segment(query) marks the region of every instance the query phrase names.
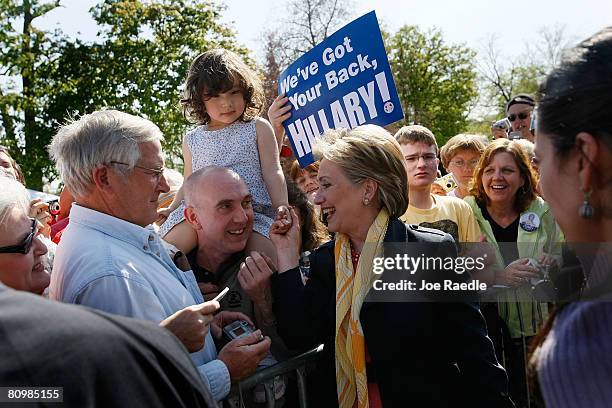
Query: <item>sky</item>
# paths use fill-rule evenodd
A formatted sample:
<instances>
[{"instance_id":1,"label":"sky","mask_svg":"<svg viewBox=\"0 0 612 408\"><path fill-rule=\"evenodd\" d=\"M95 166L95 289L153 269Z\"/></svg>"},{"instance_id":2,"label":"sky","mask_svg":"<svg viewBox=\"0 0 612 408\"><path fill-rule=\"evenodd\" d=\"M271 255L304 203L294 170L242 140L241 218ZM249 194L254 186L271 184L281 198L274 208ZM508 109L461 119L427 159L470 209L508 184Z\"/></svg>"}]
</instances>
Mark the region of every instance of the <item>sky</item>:
<instances>
[{"instance_id":1,"label":"sky","mask_svg":"<svg viewBox=\"0 0 612 408\"><path fill-rule=\"evenodd\" d=\"M454 44L464 44L476 50L481 49L488 36L495 35L498 39L498 46L508 58L522 54L526 43L536 39L540 28L563 25L568 38L576 42L594 33L605 26L612 25L612 1L608 0L517 0L504 2L496 0L353 0L356 18L374 9L378 17L392 32L404 25L417 25L423 29L436 27L442 30L445 41ZM223 2L227 7L222 20L232 26L237 35L238 42L252 50L256 57L261 55L261 33L264 28L273 25L283 18L282 0L227 0ZM43 29L61 28L66 34L88 40L94 40L97 29L88 13L89 8L98 2L94 0L61 0L62 7L35 21L35 25Z\"/></svg>"}]
</instances>

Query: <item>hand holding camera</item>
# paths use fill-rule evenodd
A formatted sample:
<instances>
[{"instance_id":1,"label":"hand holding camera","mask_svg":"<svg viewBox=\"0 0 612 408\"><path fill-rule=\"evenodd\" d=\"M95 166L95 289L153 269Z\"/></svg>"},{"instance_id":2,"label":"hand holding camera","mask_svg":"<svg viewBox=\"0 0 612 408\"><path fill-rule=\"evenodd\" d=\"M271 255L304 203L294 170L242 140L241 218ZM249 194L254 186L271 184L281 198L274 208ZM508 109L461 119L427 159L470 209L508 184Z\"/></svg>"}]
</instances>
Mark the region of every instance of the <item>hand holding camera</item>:
<instances>
[{"instance_id":1,"label":"hand holding camera","mask_svg":"<svg viewBox=\"0 0 612 408\"><path fill-rule=\"evenodd\" d=\"M229 325L233 323L238 321L242 321L252 328L254 328L254 324L249 317L244 314L240 312L225 311L221 311L215 315L213 321L211 322L212 332L213 337L218 341L224 340L224 328ZM225 340L232 340L235 338L227 338ZM250 331L252 332L255 330L253 329Z\"/></svg>"},{"instance_id":2,"label":"hand holding camera","mask_svg":"<svg viewBox=\"0 0 612 408\"><path fill-rule=\"evenodd\" d=\"M231 341L224 347L219 354L218 359L224 362L228 369L232 382L237 382L253 374L262 360L266 357L270 349L271 341L269 337L263 337L260 330L256 330L248 334L245 328L245 332L239 335ZM234 333L236 334L241 331L234 329ZM244 330L244 326L238 326Z\"/></svg>"},{"instance_id":3,"label":"hand holding camera","mask_svg":"<svg viewBox=\"0 0 612 408\"><path fill-rule=\"evenodd\" d=\"M41 228L41 232L44 236L49 237L51 230L50 224L53 218L49 211L49 204L37 198L38 199L33 199L30 203L30 208L29 215L31 218L35 218L39 221Z\"/></svg>"},{"instance_id":4,"label":"hand holding camera","mask_svg":"<svg viewBox=\"0 0 612 408\"><path fill-rule=\"evenodd\" d=\"M433 183L438 185L447 193L457 188L458 186L456 179L452 172L451 172L439 178L436 178Z\"/></svg>"},{"instance_id":5,"label":"hand holding camera","mask_svg":"<svg viewBox=\"0 0 612 408\"><path fill-rule=\"evenodd\" d=\"M502 273L496 276L496 284L501 284L513 287L521 286L527 283L532 279L540 279L540 274L538 268L531 263L529 258L522 258L514 261L508 265Z\"/></svg>"}]
</instances>

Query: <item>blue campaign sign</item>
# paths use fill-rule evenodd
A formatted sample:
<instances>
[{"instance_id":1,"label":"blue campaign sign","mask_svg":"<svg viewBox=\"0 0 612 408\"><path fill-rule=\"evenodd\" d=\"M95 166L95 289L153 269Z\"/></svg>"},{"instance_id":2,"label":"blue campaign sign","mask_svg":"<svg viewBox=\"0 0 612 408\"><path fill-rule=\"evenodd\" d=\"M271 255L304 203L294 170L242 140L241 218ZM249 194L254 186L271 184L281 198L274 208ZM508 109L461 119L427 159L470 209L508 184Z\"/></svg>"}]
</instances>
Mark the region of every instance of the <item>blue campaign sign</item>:
<instances>
[{"instance_id":1,"label":"blue campaign sign","mask_svg":"<svg viewBox=\"0 0 612 408\"><path fill-rule=\"evenodd\" d=\"M317 138L326 130L332 128L352 128L365 124L387 125L403 118L403 113L392 75L375 13L374 10L346 25L290 65L279 77L279 94L286 93L292 106L290 118L283 123L300 166L304 167L313 162L312 148Z\"/></svg>"}]
</instances>

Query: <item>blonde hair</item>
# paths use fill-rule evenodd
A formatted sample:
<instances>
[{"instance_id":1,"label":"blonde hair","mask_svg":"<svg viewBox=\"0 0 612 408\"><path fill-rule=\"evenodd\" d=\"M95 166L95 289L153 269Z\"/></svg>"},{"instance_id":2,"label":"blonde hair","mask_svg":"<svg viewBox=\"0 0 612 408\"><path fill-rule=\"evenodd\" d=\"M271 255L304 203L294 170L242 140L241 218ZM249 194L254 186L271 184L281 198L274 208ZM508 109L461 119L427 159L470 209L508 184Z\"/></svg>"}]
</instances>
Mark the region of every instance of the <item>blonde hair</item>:
<instances>
[{"instance_id":1,"label":"blonde hair","mask_svg":"<svg viewBox=\"0 0 612 408\"><path fill-rule=\"evenodd\" d=\"M378 205L388 210L390 217L396 218L404 214L408 206L407 184L407 177L402 153L399 144L390 133L383 128L375 125L363 125L350 130L343 129L326 131L315 150L316 155L332 162L341 167L348 179L356 185L367 179L375 181L378 185Z\"/></svg>"},{"instance_id":2,"label":"blonde hair","mask_svg":"<svg viewBox=\"0 0 612 408\"><path fill-rule=\"evenodd\" d=\"M468 150L473 151L481 156L485 149L486 146L481 135L471 134L458 134L449 139L444 146L440 149L440 156L443 167L447 169L455 155L461 151Z\"/></svg>"},{"instance_id":3,"label":"blonde hair","mask_svg":"<svg viewBox=\"0 0 612 408\"><path fill-rule=\"evenodd\" d=\"M530 164L535 155L535 150L534 152L535 147L534 143L526 139L517 139L519 140L515 140L523 149L528 157Z\"/></svg>"}]
</instances>

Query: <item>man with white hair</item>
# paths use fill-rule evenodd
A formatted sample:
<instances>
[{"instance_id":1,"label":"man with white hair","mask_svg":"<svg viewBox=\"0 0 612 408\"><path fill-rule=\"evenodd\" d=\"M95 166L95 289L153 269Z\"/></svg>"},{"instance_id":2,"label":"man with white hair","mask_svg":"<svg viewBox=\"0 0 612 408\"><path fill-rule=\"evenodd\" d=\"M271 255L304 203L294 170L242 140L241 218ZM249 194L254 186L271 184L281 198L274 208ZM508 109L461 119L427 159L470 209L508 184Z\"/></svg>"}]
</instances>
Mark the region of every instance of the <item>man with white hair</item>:
<instances>
[{"instance_id":1,"label":"man with white hair","mask_svg":"<svg viewBox=\"0 0 612 408\"><path fill-rule=\"evenodd\" d=\"M117 316L49 300L32 295L41 293L49 283L49 276L44 267L43 258L47 250L40 238L40 230L36 220L29 217L30 198L23 185L14 179L0 174L0 283L0 353L2 360L0 367L0 384L13 387L62 387L63 394L48 392L50 404L61 399L63 407L96 407L123 406L129 398L131 407L212 407L216 406L184 348L173 335L149 322ZM133 398L136 389L139 397Z\"/></svg>"},{"instance_id":2,"label":"man with white hair","mask_svg":"<svg viewBox=\"0 0 612 408\"><path fill-rule=\"evenodd\" d=\"M217 302L204 303L192 272L182 270L175 266L160 238L151 225L157 219L157 203L160 193L168 192L168 185L163 174L164 162L161 146L162 134L158 127L148 120L117 111L107 110L92 113L62 127L52 141L50 151L62 178L74 196L75 202L71 210L71 221L64 233L55 260L50 288L50 298L70 303L82 304L108 312L157 322L173 331L187 346L197 367L216 400L221 400L228 394L231 380L238 380L251 374L268 351L270 339L260 341L260 332L231 342L218 354L208 328L213 312L219 307ZM211 325L221 325L246 317L239 313L218 313Z\"/></svg>"}]
</instances>

